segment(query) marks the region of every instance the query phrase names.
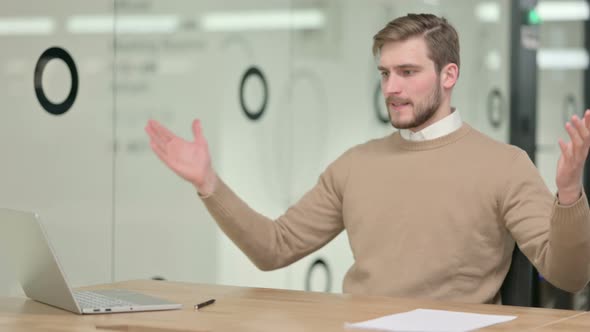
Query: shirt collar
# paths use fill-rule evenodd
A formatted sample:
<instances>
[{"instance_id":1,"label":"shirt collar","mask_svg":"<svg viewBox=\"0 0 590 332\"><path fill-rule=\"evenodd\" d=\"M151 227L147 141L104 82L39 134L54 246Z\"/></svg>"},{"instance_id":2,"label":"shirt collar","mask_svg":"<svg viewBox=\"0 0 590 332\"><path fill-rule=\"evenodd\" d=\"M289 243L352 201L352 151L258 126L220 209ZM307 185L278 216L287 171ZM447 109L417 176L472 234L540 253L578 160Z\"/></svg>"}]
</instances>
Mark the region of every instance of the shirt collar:
<instances>
[{"instance_id":1,"label":"shirt collar","mask_svg":"<svg viewBox=\"0 0 590 332\"><path fill-rule=\"evenodd\" d=\"M462 125L462 121L461 117L459 113L456 109L453 109L451 114L438 121L427 127L415 133L408 129L400 129L400 133L402 137L407 140L414 141L422 141L435 139L449 134L459 129Z\"/></svg>"}]
</instances>

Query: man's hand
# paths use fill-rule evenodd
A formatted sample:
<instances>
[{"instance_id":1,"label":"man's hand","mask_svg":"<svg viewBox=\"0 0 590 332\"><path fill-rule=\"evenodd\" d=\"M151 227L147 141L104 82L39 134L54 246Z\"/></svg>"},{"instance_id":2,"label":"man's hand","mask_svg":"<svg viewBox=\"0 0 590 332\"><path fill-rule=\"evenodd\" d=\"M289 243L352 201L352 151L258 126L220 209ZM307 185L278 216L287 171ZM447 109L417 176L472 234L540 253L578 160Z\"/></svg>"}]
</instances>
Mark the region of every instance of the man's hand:
<instances>
[{"instance_id":1,"label":"man's hand","mask_svg":"<svg viewBox=\"0 0 590 332\"><path fill-rule=\"evenodd\" d=\"M187 141L175 135L169 130L154 120L149 120L145 129L150 138L150 144L152 149L159 158L172 170L178 175L193 184L201 195L208 195L214 191L217 180L217 176L211 165L211 159L207 142L202 133L199 120L194 120L192 126L194 141Z\"/></svg>"},{"instance_id":2,"label":"man's hand","mask_svg":"<svg viewBox=\"0 0 590 332\"><path fill-rule=\"evenodd\" d=\"M558 190L559 203L563 205L569 205L575 203L579 198L583 190L581 181L585 163L590 146L590 110L587 109L582 120L576 114L572 117L571 121L566 123L565 128L569 135L571 141L567 143L560 139L559 144L561 150L561 154L558 163L556 179L556 183Z\"/></svg>"}]
</instances>

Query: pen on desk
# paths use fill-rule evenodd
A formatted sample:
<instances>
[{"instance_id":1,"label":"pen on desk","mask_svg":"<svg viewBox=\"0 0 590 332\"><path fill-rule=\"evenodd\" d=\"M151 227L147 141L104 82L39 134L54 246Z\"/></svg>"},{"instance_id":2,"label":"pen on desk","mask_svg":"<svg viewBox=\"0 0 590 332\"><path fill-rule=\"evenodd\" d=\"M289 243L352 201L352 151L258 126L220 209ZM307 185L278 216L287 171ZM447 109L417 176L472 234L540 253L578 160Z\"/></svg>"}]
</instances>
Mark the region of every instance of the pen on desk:
<instances>
[{"instance_id":1,"label":"pen on desk","mask_svg":"<svg viewBox=\"0 0 590 332\"><path fill-rule=\"evenodd\" d=\"M194 305L194 309L197 310L209 305L213 304L215 301L215 299L210 299L210 300Z\"/></svg>"}]
</instances>

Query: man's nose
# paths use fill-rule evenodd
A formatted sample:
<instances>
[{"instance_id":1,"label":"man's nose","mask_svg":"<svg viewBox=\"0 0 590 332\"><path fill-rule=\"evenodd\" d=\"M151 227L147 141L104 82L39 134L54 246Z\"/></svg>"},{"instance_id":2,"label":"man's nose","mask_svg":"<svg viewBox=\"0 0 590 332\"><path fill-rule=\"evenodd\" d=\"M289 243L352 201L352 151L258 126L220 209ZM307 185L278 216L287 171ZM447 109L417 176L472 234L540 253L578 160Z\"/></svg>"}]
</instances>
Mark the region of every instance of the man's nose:
<instances>
[{"instance_id":1,"label":"man's nose","mask_svg":"<svg viewBox=\"0 0 590 332\"><path fill-rule=\"evenodd\" d=\"M401 87L402 87L401 83L399 79L393 75L390 75L390 76L383 80L382 81L382 90L385 96L392 95L400 94L402 90Z\"/></svg>"}]
</instances>

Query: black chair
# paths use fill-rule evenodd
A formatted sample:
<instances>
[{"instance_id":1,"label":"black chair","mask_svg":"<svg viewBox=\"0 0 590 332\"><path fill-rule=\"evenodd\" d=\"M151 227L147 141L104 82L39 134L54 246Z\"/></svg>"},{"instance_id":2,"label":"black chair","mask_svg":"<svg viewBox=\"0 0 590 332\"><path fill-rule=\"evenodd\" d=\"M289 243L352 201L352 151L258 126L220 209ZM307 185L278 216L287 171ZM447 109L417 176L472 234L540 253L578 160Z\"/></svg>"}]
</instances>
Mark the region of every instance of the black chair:
<instances>
[{"instance_id":1,"label":"black chair","mask_svg":"<svg viewBox=\"0 0 590 332\"><path fill-rule=\"evenodd\" d=\"M501 287L502 304L507 305L523 306L530 307L539 307L538 290L538 274L526 256L516 247L515 247L512 258L512 263L505 279Z\"/></svg>"}]
</instances>

